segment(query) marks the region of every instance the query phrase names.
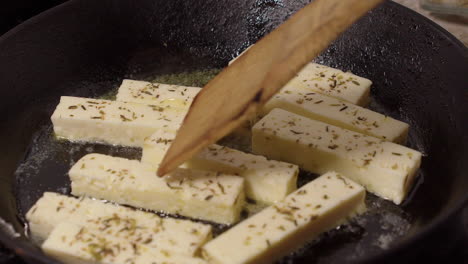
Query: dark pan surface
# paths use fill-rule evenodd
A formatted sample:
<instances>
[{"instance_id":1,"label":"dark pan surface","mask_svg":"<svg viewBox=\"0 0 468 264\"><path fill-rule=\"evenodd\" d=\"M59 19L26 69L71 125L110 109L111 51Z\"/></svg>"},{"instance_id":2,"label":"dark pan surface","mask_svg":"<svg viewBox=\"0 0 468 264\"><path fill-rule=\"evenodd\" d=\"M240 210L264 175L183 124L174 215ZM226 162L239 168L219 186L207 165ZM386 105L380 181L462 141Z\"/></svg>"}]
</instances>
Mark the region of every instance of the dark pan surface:
<instances>
[{"instance_id":1,"label":"dark pan surface","mask_svg":"<svg viewBox=\"0 0 468 264\"><path fill-rule=\"evenodd\" d=\"M128 157L138 157L139 151L95 145L77 145L51 139L50 116L61 95L70 95L92 97L100 96L117 87L123 78L145 79L162 74L223 67L232 57L275 27L296 10L305 5L306 1L241 0L235 1L167 1L145 0L136 1L82 0L69 2L28 21L0 38L0 85L2 92L0 99L0 139L4 150L0 156L0 194L0 216L22 235L25 213L44 191L68 192L69 182L66 173L72 163L88 152L93 151ZM372 93L375 100L371 106L391 116L411 123L410 145L426 154L422 167L422 174L410 200L399 207L371 196L368 200L369 214L339 230L328 232L317 243L296 255L284 259L283 263L309 263L313 261L324 263L388 259L389 254L402 257L421 247L423 238L447 221L467 201L468 139L467 115L468 51L446 32L420 16L393 3L388 2L358 22L317 59L318 62L352 72L370 79L374 82ZM53 263L23 236L14 239L6 232L0 232L0 240L33 263ZM391 242L385 250L385 241Z\"/></svg>"}]
</instances>

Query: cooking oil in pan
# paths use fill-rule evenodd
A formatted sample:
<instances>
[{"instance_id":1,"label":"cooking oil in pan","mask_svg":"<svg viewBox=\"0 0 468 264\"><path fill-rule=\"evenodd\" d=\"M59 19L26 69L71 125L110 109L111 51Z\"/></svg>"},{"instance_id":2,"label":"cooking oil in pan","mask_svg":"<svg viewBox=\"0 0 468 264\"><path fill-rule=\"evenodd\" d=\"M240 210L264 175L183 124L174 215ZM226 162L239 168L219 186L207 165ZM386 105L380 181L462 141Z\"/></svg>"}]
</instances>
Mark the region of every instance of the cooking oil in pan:
<instances>
[{"instance_id":1,"label":"cooking oil in pan","mask_svg":"<svg viewBox=\"0 0 468 264\"><path fill-rule=\"evenodd\" d=\"M198 87L202 87L207 84L209 80L210 80L219 73L223 69L214 68L205 69L197 70L189 72L184 72L167 74L159 75L147 79L146 81L157 83L171 84L187 86ZM118 87L113 88L99 97L100 99L115 100L117 95Z\"/></svg>"},{"instance_id":2,"label":"cooking oil in pan","mask_svg":"<svg viewBox=\"0 0 468 264\"><path fill-rule=\"evenodd\" d=\"M402 207L368 193L366 200L368 210L363 215L356 217L339 227L322 234L314 240L282 259L277 263L292 263L303 258L312 259L319 263L327 263L340 262L345 255L351 261L373 253L377 253L390 247L396 241L407 233L415 220L413 216ZM72 143L65 140L59 140L54 137L52 126L48 125L37 131L32 139L23 161L17 168L15 190L20 216L24 222L24 216L27 211L42 195L46 191L52 191L66 194L70 194L70 184L67 172L74 163L83 156L89 153L99 153L133 159L141 159L141 149L135 148L123 147L89 143ZM193 86L203 86L214 76L218 73L219 69L156 76L150 81ZM234 137L228 137L220 141L221 144L250 152L249 144L241 143ZM246 217L255 214L266 206L250 201L242 217ZM301 186L318 176L301 170L299 176L298 185ZM210 223L214 228L215 236L228 229L229 226ZM383 113L387 112L383 106L373 100L370 107ZM115 98L116 89L106 93L103 97L109 99ZM410 137L409 146L418 146L417 138ZM167 213L157 212L160 216L167 217ZM422 181L421 175L418 181ZM181 218L186 217L174 216Z\"/></svg>"},{"instance_id":3,"label":"cooking oil in pan","mask_svg":"<svg viewBox=\"0 0 468 264\"><path fill-rule=\"evenodd\" d=\"M204 70L199 70L190 72L186 72L156 76L150 80L151 82L171 84L198 87L202 87L205 85L221 71L221 69L206 69Z\"/></svg>"}]
</instances>

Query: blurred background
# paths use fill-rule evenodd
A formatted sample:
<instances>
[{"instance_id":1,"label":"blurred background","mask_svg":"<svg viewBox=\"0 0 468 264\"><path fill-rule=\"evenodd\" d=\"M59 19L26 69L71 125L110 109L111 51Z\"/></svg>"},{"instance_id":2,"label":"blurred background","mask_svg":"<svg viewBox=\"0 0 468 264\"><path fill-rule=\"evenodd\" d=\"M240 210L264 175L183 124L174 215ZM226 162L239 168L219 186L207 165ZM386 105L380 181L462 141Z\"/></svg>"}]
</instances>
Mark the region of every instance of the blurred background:
<instances>
[{"instance_id":1,"label":"blurred background","mask_svg":"<svg viewBox=\"0 0 468 264\"><path fill-rule=\"evenodd\" d=\"M468 47L468 0L394 0L394 1L418 12L440 25L459 39Z\"/></svg>"}]
</instances>

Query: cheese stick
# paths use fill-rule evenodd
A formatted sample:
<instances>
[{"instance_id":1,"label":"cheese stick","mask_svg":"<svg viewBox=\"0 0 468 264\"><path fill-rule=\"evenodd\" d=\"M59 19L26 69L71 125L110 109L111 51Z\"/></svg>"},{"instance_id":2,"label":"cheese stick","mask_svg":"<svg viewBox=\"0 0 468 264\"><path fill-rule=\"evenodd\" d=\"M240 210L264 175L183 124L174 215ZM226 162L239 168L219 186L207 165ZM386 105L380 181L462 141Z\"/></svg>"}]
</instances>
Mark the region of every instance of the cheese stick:
<instances>
[{"instance_id":1,"label":"cheese stick","mask_svg":"<svg viewBox=\"0 0 468 264\"><path fill-rule=\"evenodd\" d=\"M56 136L74 141L89 141L104 142L110 144L139 147L143 145L144 138L149 136L158 129L162 129L170 131L177 131L185 115L185 112L174 111L169 107L164 107L156 106L96 99L62 96L60 102L51 118Z\"/></svg>"},{"instance_id":2,"label":"cheese stick","mask_svg":"<svg viewBox=\"0 0 468 264\"><path fill-rule=\"evenodd\" d=\"M370 100L369 95L372 82L366 78L360 77L349 72L344 72L340 70L315 63L309 63L302 68L298 73L296 77L291 80L288 84L295 84L294 86L297 91L306 93L309 91L320 93L326 95L361 106L368 104ZM230 61L229 65L235 61L252 47L251 45L235 58Z\"/></svg>"},{"instance_id":3,"label":"cheese stick","mask_svg":"<svg viewBox=\"0 0 468 264\"><path fill-rule=\"evenodd\" d=\"M159 166L163 158L170 146L174 139L175 139L176 133L163 131L162 130L158 130L149 137L145 139L143 147L142 152L141 162L143 163L150 164L156 168ZM184 168L186 167L184 164L179 167Z\"/></svg>"},{"instance_id":4,"label":"cheese stick","mask_svg":"<svg viewBox=\"0 0 468 264\"><path fill-rule=\"evenodd\" d=\"M290 193L296 189L297 177L299 171L298 166L280 161L268 160L264 157L250 154L226 147L213 144L200 152L191 159L181 166L187 168L219 172L238 175L245 179L246 197L263 203L270 204L283 199ZM146 140L143 148L142 161L148 163L158 166L174 138L176 134L158 131Z\"/></svg>"},{"instance_id":5,"label":"cheese stick","mask_svg":"<svg viewBox=\"0 0 468 264\"><path fill-rule=\"evenodd\" d=\"M309 63L298 73L296 77L292 79L289 83L294 85L293 87L299 91L308 92L315 92L330 96L350 103L362 106L368 104L370 100L369 96L372 83L370 80L360 77L349 72L344 72L340 70L314 63Z\"/></svg>"},{"instance_id":6,"label":"cheese stick","mask_svg":"<svg viewBox=\"0 0 468 264\"><path fill-rule=\"evenodd\" d=\"M306 242L313 240L318 235L340 224L347 218L364 211L365 190L359 185L334 172L330 172L310 182L289 195L282 201L275 204L248 218L204 245L202 251L209 263L224 264L272 263L277 259L300 247Z\"/></svg>"},{"instance_id":7,"label":"cheese stick","mask_svg":"<svg viewBox=\"0 0 468 264\"><path fill-rule=\"evenodd\" d=\"M141 103L144 104L151 104L161 106L171 106L175 108L188 109L190 106L194 98L202 88L157 83L153 83L142 81L124 79L118 90L117 101Z\"/></svg>"},{"instance_id":8,"label":"cheese stick","mask_svg":"<svg viewBox=\"0 0 468 264\"><path fill-rule=\"evenodd\" d=\"M185 116L193 100L201 89L202 88L156 83L152 83L143 81L129 80L124 80L119 88L117 96L117 101L156 105L165 108L169 108L173 111L180 111L179 115ZM233 131L233 134L237 135L243 138L250 138L251 136L250 130L252 121L248 120L240 125L238 128ZM181 123L181 122L177 120L177 130Z\"/></svg>"},{"instance_id":9,"label":"cheese stick","mask_svg":"<svg viewBox=\"0 0 468 264\"><path fill-rule=\"evenodd\" d=\"M211 239L211 226L186 220L175 219L171 218L162 218L152 213L136 210L126 207L87 198L76 198L63 195L56 193L46 192L27 213L26 217L28 221L31 233L34 238L42 241L46 239L54 228L63 222L73 223L100 230L105 230L107 234L120 238L135 242L140 241L146 241L145 245L149 247L157 247L172 252L183 255L192 256L196 254L201 246L208 240Z\"/></svg>"},{"instance_id":10,"label":"cheese stick","mask_svg":"<svg viewBox=\"0 0 468 264\"><path fill-rule=\"evenodd\" d=\"M348 103L328 96L313 92L301 91L295 88L295 84L288 84L277 94L268 101L261 110L260 115L263 116L270 112L273 108L280 108L312 119L368 135L380 138L387 141L391 141L405 144L409 126L405 123L365 108Z\"/></svg>"},{"instance_id":11,"label":"cheese stick","mask_svg":"<svg viewBox=\"0 0 468 264\"><path fill-rule=\"evenodd\" d=\"M269 158L294 163L305 169L314 173L322 173L332 170L342 173L362 185L369 191L383 198L391 200L397 204L402 202L412 185L421 162L421 153L406 147L393 143L384 141L348 130L310 119L279 109L274 109L253 127L253 153L264 155Z\"/></svg>"},{"instance_id":12,"label":"cheese stick","mask_svg":"<svg viewBox=\"0 0 468 264\"><path fill-rule=\"evenodd\" d=\"M189 168L216 171L234 174L242 176L245 180L246 190L246 196L254 200L269 204L276 202L285 198L286 196L297 188L297 176L299 172L298 166L288 163L273 160L269 160L262 156L245 153L234 149L214 144L201 151L185 164Z\"/></svg>"},{"instance_id":13,"label":"cheese stick","mask_svg":"<svg viewBox=\"0 0 468 264\"><path fill-rule=\"evenodd\" d=\"M128 240L124 238L118 238L108 233L104 230L96 229L90 227L86 225L79 225L67 222L63 222L56 227L42 246L43 251L48 255L68 264L115 264L131 263L140 264L152 264L156 263L177 264L183 263L190 264L202 264L206 262L199 258L177 255L160 248L152 248L147 246L147 240L143 240L138 242Z\"/></svg>"},{"instance_id":14,"label":"cheese stick","mask_svg":"<svg viewBox=\"0 0 468 264\"><path fill-rule=\"evenodd\" d=\"M146 209L159 211L226 224L232 224L239 220L240 212L244 202L244 178L220 173L183 169L179 169L163 177L158 177L155 173L155 168L151 165L137 161L97 154L88 154L79 160L71 169L69 175L71 180L72 194L78 196L88 196Z\"/></svg>"}]
</instances>

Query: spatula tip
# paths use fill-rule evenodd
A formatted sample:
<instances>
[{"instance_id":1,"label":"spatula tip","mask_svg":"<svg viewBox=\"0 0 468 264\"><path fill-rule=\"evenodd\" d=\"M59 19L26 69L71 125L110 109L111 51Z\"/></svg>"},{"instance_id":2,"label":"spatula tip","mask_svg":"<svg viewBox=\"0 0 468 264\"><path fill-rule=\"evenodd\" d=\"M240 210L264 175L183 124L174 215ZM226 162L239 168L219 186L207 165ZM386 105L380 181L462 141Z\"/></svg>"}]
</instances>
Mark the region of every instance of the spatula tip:
<instances>
[{"instance_id":1,"label":"spatula tip","mask_svg":"<svg viewBox=\"0 0 468 264\"><path fill-rule=\"evenodd\" d=\"M167 169L163 167L159 167L156 172L156 174L158 177L162 177L167 174Z\"/></svg>"}]
</instances>

